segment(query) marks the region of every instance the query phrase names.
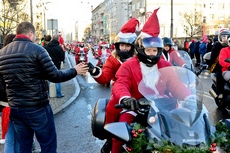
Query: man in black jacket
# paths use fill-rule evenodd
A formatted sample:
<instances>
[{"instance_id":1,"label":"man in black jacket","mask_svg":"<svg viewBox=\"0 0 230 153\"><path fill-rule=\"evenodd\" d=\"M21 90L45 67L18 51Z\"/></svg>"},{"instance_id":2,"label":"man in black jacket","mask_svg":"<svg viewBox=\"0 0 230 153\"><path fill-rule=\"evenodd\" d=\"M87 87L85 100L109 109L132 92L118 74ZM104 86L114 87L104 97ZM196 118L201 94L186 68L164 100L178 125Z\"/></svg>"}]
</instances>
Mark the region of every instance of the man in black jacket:
<instances>
[{"instance_id":1,"label":"man in black jacket","mask_svg":"<svg viewBox=\"0 0 230 153\"><path fill-rule=\"evenodd\" d=\"M45 46L44 46L47 51L49 54L54 64L58 69L59 71L60 69L62 60L63 62L65 57L64 54L65 53L62 48L59 44L59 40L58 42L59 37L58 35L54 35L52 40ZM57 83L55 84L56 86L56 97L59 98L64 97L64 96L61 91L62 90L61 87L61 83Z\"/></svg>"},{"instance_id":2,"label":"man in black jacket","mask_svg":"<svg viewBox=\"0 0 230 153\"><path fill-rule=\"evenodd\" d=\"M34 43L36 37L34 26L28 22L21 22L16 29L16 36L13 42L3 48L0 53L0 75L2 75L4 83L6 84L6 95L11 110L10 113L10 120L12 121L19 143L19 152L24 153L31 152L34 133L41 147L41 152L46 153L57 153L57 140L53 113L49 102L48 95L47 80L57 83L58 82L63 82L72 79L78 74L84 74L89 70L83 62L67 70L63 71L58 70L56 66L55 66L46 50L41 46Z\"/></svg>"}]
</instances>

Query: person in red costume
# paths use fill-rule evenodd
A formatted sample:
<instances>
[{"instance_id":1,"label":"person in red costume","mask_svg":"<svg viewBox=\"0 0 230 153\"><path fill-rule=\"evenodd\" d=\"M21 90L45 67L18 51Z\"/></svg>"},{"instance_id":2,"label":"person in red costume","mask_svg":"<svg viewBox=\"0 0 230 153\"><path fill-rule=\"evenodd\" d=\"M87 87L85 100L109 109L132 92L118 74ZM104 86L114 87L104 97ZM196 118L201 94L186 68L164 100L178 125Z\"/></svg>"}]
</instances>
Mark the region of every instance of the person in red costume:
<instances>
[{"instance_id":1,"label":"person in red costume","mask_svg":"<svg viewBox=\"0 0 230 153\"><path fill-rule=\"evenodd\" d=\"M179 66L187 68L188 67L184 61L180 58L177 52L178 51L175 51L172 47L173 43L171 39L167 37L164 37L163 40L164 49L163 47L163 53L161 57L163 59L170 62L173 65Z\"/></svg>"},{"instance_id":2,"label":"person in red costume","mask_svg":"<svg viewBox=\"0 0 230 153\"><path fill-rule=\"evenodd\" d=\"M117 79L114 83L113 89L112 90L112 94L111 98L116 100L111 100L109 104L108 104L112 109L118 103L122 104L127 108L132 108L132 110L136 110L138 105L137 106L137 101L143 97L138 89L138 85L142 78L144 76L151 72L164 67L171 66L169 62L160 58L162 54L163 45L162 40L159 36L160 30L158 21L157 14L158 9L156 9L144 25L142 31L135 42L137 52L137 56L135 56L121 65L116 74ZM156 84L156 86L160 86L162 88L158 92L160 95L164 96L165 84L170 90L169 92L173 95L178 97L182 99L190 95L191 91L182 83L175 77L178 75L169 72L168 77L163 77L164 81L168 83L158 85L160 84ZM132 123L136 115L136 111L129 111L121 114L114 114L115 116L119 116L119 122L123 122ZM112 140L112 149L111 153L120 153L123 144L124 143L114 138ZM180 90L180 95L176 94L175 90ZM108 111L108 105L107 107L106 111Z\"/></svg>"},{"instance_id":3,"label":"person in red costume","mask_svg":"<svg viewBox=\"0 0 230 153\"><path fill-rule=\"evenodd\" d=\"M88 60L88 55L87 57L88 51L88 50L85 46L84 48L84 43L82 42L83 43L79 43L78 47L75 48L75 61L77 65L79 62L79 57L82 51L82 53L84 53L85 58L85 62L89 61Z\"/></svg>"},{"instance_id":4,"label":"person in red costume","mask_svg":"<svg viewBox=\"0 0 230 153\"><path fill-rule=\"evenodd\" d=\"M117 36L115 38L115 50L113 50L111 54L106 61L102 69L99 67L94 67L89 61L89 72L94 79L100 84L106 84L110 82L111 80L115 82L115 75L120 66L125 62L135 55L134 43L137 37L138 36L134 33L139 30L139 21L135 18L131 18L121 29ZM109 114L111 110L112 111L117 112L114 114L119 114L120 110L115 109L115 107L111 105L107 105L109 106L106 109L106 115L108 120L105 122L109 123L113 122L117 120L117 117L113 117L114 113ZM105 144L101 149L101 153L109 153L111 150L111 138L110 140L108 139ZM111 103L118 103L116 102L108 102ZM115 99L110 99L113 100Z\"/></svg>"},{"instance_id":5,"label":"person in red costume","mask_svg":"<svg viewBox=\"0 0 230 153\"><path fill-rule=\"evenodd\" d=\"M102 67L107 59L111 53L111 52L108 48L108 44L106 42L102 42L100 45L100 48L98 50L98 57L99 55L98 63L96 65L102 68Z\"/></svg>"},{"instance_id":6,"label":"person in red costume","mask_svg":"<svg viewBox=\"0 0 230 153\"><path fill-rule=\"evenodd\" d=\"M228 46L223 48L220 50L219 59L219 63L222 67L222 75L225 81L228 81L226 82L230 83L230 63L225 61L225 60L230 58L230 31L225 31L225 34L224 39L228 41L227 42Z\"/></svg>"}]
</instances>

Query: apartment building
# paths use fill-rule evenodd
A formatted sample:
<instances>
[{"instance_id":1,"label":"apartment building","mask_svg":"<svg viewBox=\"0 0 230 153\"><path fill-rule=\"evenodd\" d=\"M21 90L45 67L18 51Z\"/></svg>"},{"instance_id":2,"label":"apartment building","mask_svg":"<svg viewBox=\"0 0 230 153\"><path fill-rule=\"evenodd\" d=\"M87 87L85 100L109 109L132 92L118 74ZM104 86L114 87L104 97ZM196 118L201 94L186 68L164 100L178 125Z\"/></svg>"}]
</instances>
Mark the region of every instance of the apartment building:
<instances>
[{"instance_id":1,"label":"apartment building","mask_svg":"<svg viewBox=\"0 0 230 153\"><path fill-rule=\"evenodd\" d=\"M104 2L98 5L99 6L92 11L92 30L91 35L96 40L101 37L106 38L109 42L113 42L116 35L119 31L123 24L125 24L130 18L135 17L139 20L142 26L146 21L153 11L155 9L159 7L158 15L161 31L159 36L174 37L190 37L187 33L184 27L189 22L185 20L184 14L190 15L198 23L193 25L193 28L197 28L200 26L203 28L201 32L195 35L200 36L204 34L209 35L214 35L216 31L220 28L230 28L230 13L228 9L230 6L230 1L222 0L195 0L191 1L177 0L125 0L121 2L120 0L105 0ZM195 12L201 15L199 18L195 15Z\"/></svg>"}]
</instances>

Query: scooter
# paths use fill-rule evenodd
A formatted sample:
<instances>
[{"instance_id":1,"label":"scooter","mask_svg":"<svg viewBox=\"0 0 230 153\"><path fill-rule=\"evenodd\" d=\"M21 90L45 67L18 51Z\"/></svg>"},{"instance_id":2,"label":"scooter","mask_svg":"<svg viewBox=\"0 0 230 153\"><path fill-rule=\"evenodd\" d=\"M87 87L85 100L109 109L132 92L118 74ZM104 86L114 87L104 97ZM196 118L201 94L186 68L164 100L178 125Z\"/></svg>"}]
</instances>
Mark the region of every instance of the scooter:
<instances>
[{"instance_id":1,"label":"scooter","mask_svg":"<svg viewBox=\"0 0 230 153\"><path fill-rule=\"evenodd\" d=\"M167 142L175 146L183 148L198 149L210 144L210 139L216 130L211 116L203 103L203 97L204 93L200 79L196 75L196 74L189 70L178 66L172 66L170 67L162 68L157 71L152 72L143 77L137 88L144 97L138 100L137 119L134 123L130 125L124 122L115 122L104 125L105 121L105 110L108 100L109 99L99 99L94 108L92 113L91 126L93 135L102 140L106 139L111 136L125 142L124 149L128 152L130 152L130 146L135 147L135 141L138 137L138 133L135 127L136 124L141 125L138 127L142 127L142 135L145 139L140 152L145 153L150 153L158 150L154 146L161 144L159 143ZM158 90L159 84L165 84L164 79L158 78L155 76L164 76L170 73L175 73L181 83L191 91L191 95L183 99L173 95L169 92L164 95L157 95L154 91ZM118 108L123 108L128 111L131 109L120 104L115 106ZM142 144L142 139L138 140L138 144ZM133 150L134 152L138 152L137 150Z\"/></svg>"}]
</instances>

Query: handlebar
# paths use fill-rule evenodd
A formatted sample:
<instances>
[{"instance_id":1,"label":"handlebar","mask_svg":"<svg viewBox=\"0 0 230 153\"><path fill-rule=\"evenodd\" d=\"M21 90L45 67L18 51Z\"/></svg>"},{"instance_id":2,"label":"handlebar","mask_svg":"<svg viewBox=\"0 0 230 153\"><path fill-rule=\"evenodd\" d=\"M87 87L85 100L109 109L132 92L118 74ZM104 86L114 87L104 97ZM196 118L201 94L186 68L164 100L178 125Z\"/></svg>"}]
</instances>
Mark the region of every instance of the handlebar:
<instances>
[{"instance_id":1,"label":"handlebar","mask_svg":"<svg viewBox=\"0 0 230 153\"><path fill-rule=\"evenodd\" d=\"M116 103L115 108L125 108L125 105L123 104L117 104Z\"/></svg>"},{"instance_id":2,"label":"handlebar","mask_svg":"<svg viewBox=\"0 0 230 153\"><path fill-rule=\"evenodd\" d=\"M151 103L152 102L144 98L142 98L138 100L138 104L139 108L145 108L147 106L148 107ZM117 104L116 103L115 108L124 108L128 109L130 108L125 108L127 107L123 104Z\"/></svg>"}]
</instances>

